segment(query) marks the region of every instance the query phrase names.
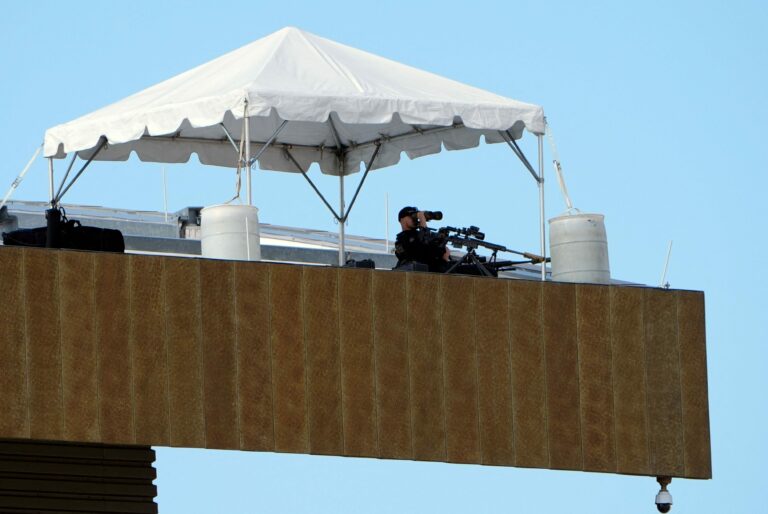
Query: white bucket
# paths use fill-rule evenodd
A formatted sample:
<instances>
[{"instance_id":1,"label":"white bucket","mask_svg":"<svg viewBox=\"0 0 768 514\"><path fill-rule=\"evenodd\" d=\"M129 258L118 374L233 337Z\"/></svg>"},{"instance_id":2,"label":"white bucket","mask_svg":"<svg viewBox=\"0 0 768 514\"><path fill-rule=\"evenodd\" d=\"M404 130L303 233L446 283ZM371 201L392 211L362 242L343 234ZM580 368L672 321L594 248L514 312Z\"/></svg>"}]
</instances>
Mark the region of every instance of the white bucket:
<instances>
[{"instance_id":1,"label":"white bucket","mask_svg":"<svg viewBox=\"0 0 768 514\"><path fill-rule=\"evenodd\" d=\"M258 208L247 205L231 205L226 204L207 207L201 210L201 252L203 257L217 259L257 261L261 259Z\"/></svg>"},{"instance_id":2,"label":"white bucket","mask_svg":"<svg viewBox=\"0 0 768 514\"><path fill-rule=\"evenodd\" d=\"M550 228L550 249L552 276L552 280L565 282L610 284L610 274L607 239L603 215L591 213L579 213L560 216L549 220Z\"/></svg>"}]
</instances>

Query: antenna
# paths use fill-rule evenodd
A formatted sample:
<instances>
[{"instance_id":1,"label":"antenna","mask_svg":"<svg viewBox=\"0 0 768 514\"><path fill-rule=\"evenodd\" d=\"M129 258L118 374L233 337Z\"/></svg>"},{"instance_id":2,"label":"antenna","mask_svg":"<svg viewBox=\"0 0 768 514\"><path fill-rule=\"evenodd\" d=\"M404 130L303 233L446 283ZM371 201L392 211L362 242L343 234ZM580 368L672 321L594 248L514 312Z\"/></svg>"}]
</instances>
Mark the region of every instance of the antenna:
<instances>
[{"instance_id":1,"label":"antenna","mask_svg":"<svg viewBox=\"0 0 768 514\"><path fill-rule=\"evenodd\" d=\"M659 287L669 289L670 285L666 280L668 268L672 247L673 240L669 240L668 248L664 267Z\"/></svg>"}]
</instances>

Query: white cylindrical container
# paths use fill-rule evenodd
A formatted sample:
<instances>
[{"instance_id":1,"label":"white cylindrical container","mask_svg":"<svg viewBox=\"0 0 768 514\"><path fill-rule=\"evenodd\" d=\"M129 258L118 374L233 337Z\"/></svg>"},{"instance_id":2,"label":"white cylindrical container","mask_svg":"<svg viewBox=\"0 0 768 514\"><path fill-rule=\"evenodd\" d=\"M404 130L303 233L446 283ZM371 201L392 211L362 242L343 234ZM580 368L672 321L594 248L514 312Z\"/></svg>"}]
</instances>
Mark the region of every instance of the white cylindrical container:
<instances>
[{"instance_id":1,"label":"white cylindrical container","mask_svg":"<svg viewBox=\"0 0 768 514\"><path fill-rule=\"evenodd\" d=\"M606 284L610 283L610 272L608 254L607 239L603 215L591 213L578 213L573 215L567 214L549 220L550 230L550 252L551 258L552 280L567 282Z\"/></svg>"},{"instance_id":2,"label":"white cylindrical container","mask_svg":"<svg viewBox=\"0 0 768 514\"><path fill-rule=\"evenodd\" d=\"M201 212L201 252L203 257L219 259L257 261L261 259L258 211L257 207L246 205L232 205L224 204L204 208Z\"/></svg>"}]
</instances>

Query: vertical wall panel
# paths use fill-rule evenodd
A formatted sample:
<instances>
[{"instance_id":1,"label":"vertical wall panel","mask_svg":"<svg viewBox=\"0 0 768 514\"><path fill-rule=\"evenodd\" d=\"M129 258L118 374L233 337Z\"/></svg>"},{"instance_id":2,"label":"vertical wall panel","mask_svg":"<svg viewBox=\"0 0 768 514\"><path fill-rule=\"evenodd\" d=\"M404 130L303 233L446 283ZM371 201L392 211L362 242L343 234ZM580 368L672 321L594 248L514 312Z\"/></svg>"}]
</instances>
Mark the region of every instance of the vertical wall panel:
<instances>
[{"instance_id":1,"label":"vertical wall panel","mask_svg":"<svg viewBox=\"0 0 768 514\"><path fill-rule=\"evenodd\" d=\"M576 320L575 285L552 283L544 288L543 302L543 332L546 356L547 396L547 411L550 457L550 467L554 469L581 469L583 464L581 442L580 412L579 399L578 352L576 336Z\"/></svg>"},{"instance_id":2,"label":"vertical wall panel","mask_svg":"<svg viewBox=\"0 0 768 514\"><path fill-rule=\"evenodd\" d=\"M6 306L0 339L0 437L316 453L657 475L711 478L711 465L703 294L695 292L518 281L374 271L0 247L0 302Z\"/></svg>"},{"instance_id":3,"label":"vertical wall panel","mask_svg":"<svg viewBox=\"0 0 768 514\"><path fill-rule=\"evenodd\" d=\"M645 289L646 372L647 376L647 395L650 431L651 471L657 475L679 476L684 472L682 414L679 360L679 346L677 336L677 295L673 291Z\"/></svg>"},{"instance_id":4,"label":"vertical wall panel","mask_svg":"<svg viewBox=\"0 0 768 514\"><path fill-rule=\"evenodd\" d=\"M481 461L479 425L477 358L475 342L475 304L473 283L482 281L466 277L444 277L441 290L442 320L441 325L445 367L444 371L447 461L452 462L472 463Z\"/></svg>"},{"instance_id":5,"label":"vertical wall panel","mask_svg":"<svg viewBox=\"0 0 768 514\"><path fill-rule=\"evenodd\" d=\"M136 444L157 445L168 445L170 441L169 437L168 386L164 281L164 263L166 259L161 257L130 256L131 300L131 349L134 375L133 386Z\"/></svg>"},{"instance_id":6,"label":"vertical wall panel","mask_svg":"<svg viewBox=\"0 0 768 514\"><path fill-rule=\"evenodd\" d=\"M523 467L549 467L549 450L547 424L547 401L545 355L542 322L542 286L541 282L525 281L510 281L508 285L509 303L508 307L510 347L511 348L514 416L513 420L515 451L515 465Z\"/></svg>"},{"instance_id":7,"label":"vertical wall panel","mask_svg":"<svg viewBox=\"0 0 768 514\"><path fill-rule=\"evenodd\" d=\"M616 472L615 434L610 327L610 291L609 287L579 284L576 289L577 299L577 331L579 364L582 441L585 470L611 472Z\"/></svg>"},{"instance_id":8,"label":"vertical wall panel","mask_svg":"<svg viewBox=\"0 0 768 514\"><path fill-rule=\"evenodd\" d=\"M305 339L308 369L308 384L309 398L308 405L310 429L310 453L339 455L343 453L341 406L341 369L339 341L338 282L338 269L329 267L306 267L304 271L304 299Z\"/></svg>"},{"instance_id":9,"label":"vertical wall panel","mask_svg":"<svg viewBox=\"0 0 768 514\"><path fill-rule=\"evenodd\" d=\"M60 335L58 252L42 249L28 249L24 256L25 308L27 335L27 355L30 421L30 433L32 438L49 439L60 439L63 435L62 374Z\"/></svg>"},{"instance_id":10,"label":"vertical wall panel","mask_svg":"<svg viewBox=\"0 0 768 514\"><path fill-rule=\"evenodd\" d=\"M63 403L64 411L64 433L66 439L87 442L94 442L100 439L99 418L98 369L99 361L94 326L94 254L89 252L64 251L59 253L61 331Z\"/></svg>"},{"instance_id":11,"label":"vertical wall panel","mask_svg":"<svg viewBox=\"0 0 768 514\"><path fill-rule=\"evenodd\" d=\"M446 459L445 434L443 356L441 340L440 298L439 289L442 280L425 273L408 273L407 278L407 318L410 370L412 421L414 458L418 460L442 460Z\"/></svg>"},{"instance_id":12,"label":"vertical wall panel","mask_svg":"<svg viewBox=\"0 0 768 514\"><path fill-rule=\"evenodd\" d=\"M408 274L404 273L373 272L374 339L379 449L380 455L385 458L406 459L413 458L410 392L410 368L407 333L406 296L406 281Z\"/></svg>"},{"instance_id":13,"label":"vertical wall panel","mask_svg":"<svg viewBox=\"0 0 768 514\"><path fill-rule=\"evenodd\" d=\"M203 396L205 418L206 442L208 448L239 449L239 427L236 384L238 379L237 357L234 316L234 263L214 260L200 260L200 272L202 320L203 374L204 391Z\"/></svg>"},{"instance_id":14,"label":"vertical wall panel","mask_svg":"<svg viewBox=\"0 0 768 514\"><path fill-rule=\"evenodd\" d=\"M644 315L643 289L629 287L611 287L611 340L612 350L617 463L619 472L633 474L650 474L650 464L646 399Z\"/></svg>"},{"instance_id":15,"label":"vertical wall panel","mask_svg":"<svg viewBox=\"0 0 768 514\"><path fill-rule=\"evenodd\" d=\"M683 414L685 470L685 475L701 478L711 478L711 466L706 349L704 294L699 292L679 291L678 296L678 315Z\"/></svg>"},{"instance_id":16,"label":"vertical wall panel","mask_svg":"<svg viewBox=\"0 0 768 514\"><path fill-rule=\"evenodd\" d=\"M241 448L249 450L275 451L272 394L272 381L269 315L269 268L266 264L243 262L236 262L235 267L236 328L238 347L238 384L240 412Z\"/></svg>"},{"instance_id":17,"label":"vertical wall panel","mask_svg":"<svg viewBox=\"0 0 768 514\"><path fill-rule=\"evenodd\" d=\"M515 456L514 443L512 381L512 364L510 358L509 333L509 316L507 282L492 280L475 280L474 287L475 309L475 331L478 365L479 411L482 456L480 461L484 464L497 465L513 465Z\"/></svg>"},{"instance_id":18,"label":"vertical wall panel","mask_svg":"<svg viewBox=\"0 0 768 514\"><path fill-rule=\"evenodd\" d=\"M132 444L135 440L133 414L134 410L132 390L132 363L130 343L130 310L129 257L124 255L104 253L95 255L94 288L95 317L94 322L99 358L99 380L98 378L100 423L102 442Z\"/></svg>"},{"instance_id":19,"label":"vertical wall panel","mask_svg":"<svg viewBox=\"0 0 768 514\"><path fill-rule=\"evenodd\" d=\"M340 268L339 273L340 341L342 369L341 373L342 385L342 412L344 440L344 454L354 456L378 456L376 421L376 404L373 332L372 282L373 272L368 270Z\"/></svg>"},{"instance_id":20,"label":"vertical wall panel","mask_svg":"<svg viewBox=\"0 0 768 514\"><path fill-rule=\"evenodd\" d=\"M275 442L277 451L299 453L309 452L305 362L304 325L302 302L302 268L298 266L276 265L271 268L270 284L271 314L270 327L271 331L274 391L275 427Z\"/></svg>"},{"instance_id":21,"label":"vertical wall panel","mask_svg":"<svg viewBox=\"0 0 768 514\"><path fill-rule=\"evenodd\" d=\"M0 316L0 381L0 424L0 438L20 438L29 437L27 381L24 298L23 254L21 249L9 247L0 250L0 269L2 273L0 280L0 303L3 307Z\"/></svg>"},{"instance_id":22,"label":"vertical wall panel","mask_svg":"<svg viewBox=\"0 0 768 514\"><path fill-rule=\"evenodd\" d=\"M201 310L201 295L199 259L174 259L170 258L165 261L165 305L167 321L168 367L169 378L170 440L171 446L199 447L205 445L205 426L203 405L202 346L201 324L199 318Z\"/></svg>"}]
</instances>

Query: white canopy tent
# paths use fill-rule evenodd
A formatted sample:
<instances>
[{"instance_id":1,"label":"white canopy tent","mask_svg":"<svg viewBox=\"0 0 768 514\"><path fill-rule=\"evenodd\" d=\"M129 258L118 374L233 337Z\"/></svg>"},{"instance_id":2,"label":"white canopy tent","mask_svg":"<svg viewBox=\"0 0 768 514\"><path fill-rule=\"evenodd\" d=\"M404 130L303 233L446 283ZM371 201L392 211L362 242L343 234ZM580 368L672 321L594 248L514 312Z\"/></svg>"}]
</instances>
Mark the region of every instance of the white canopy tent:
<instances>
[{"instance_id":1,"label":"white canopy tent","mask_svg":"<svg viewBox=\"0 0 768 514\"><path fill-rule=\"evenodd\" d=\"M411 159L448 150L478 147L482 135L487 143L506 142L521 159L539 185L541 218L542 256L545 252L544 241L542 139L546 127L542 107L509 99L288 27L186 72L73 121L49 129L45 134L44 155L50 158L52 204L56 204L92 160L126 161L133 151L142 161L170 163L187 162L194 152L204 164L246 169L247 200L252 203L250 169L257 161L261 169L299 172L307 179L340 224L340 265L344 257L344 223L369 171L397 164L403 151ZM340 177L340 199L338 212L327 202L306 173L314 162L324 173ZM539 170L537 174L516 144L525 129L539 138ZM52 158L63 158L68 154L74 155L56 194L53 190ZM365 172L347 209L344 197L344 177L360 171L360 164L365 163ZM87 161L81 170L65 185L76 156Z\"/></svg>"}]
</instances>

